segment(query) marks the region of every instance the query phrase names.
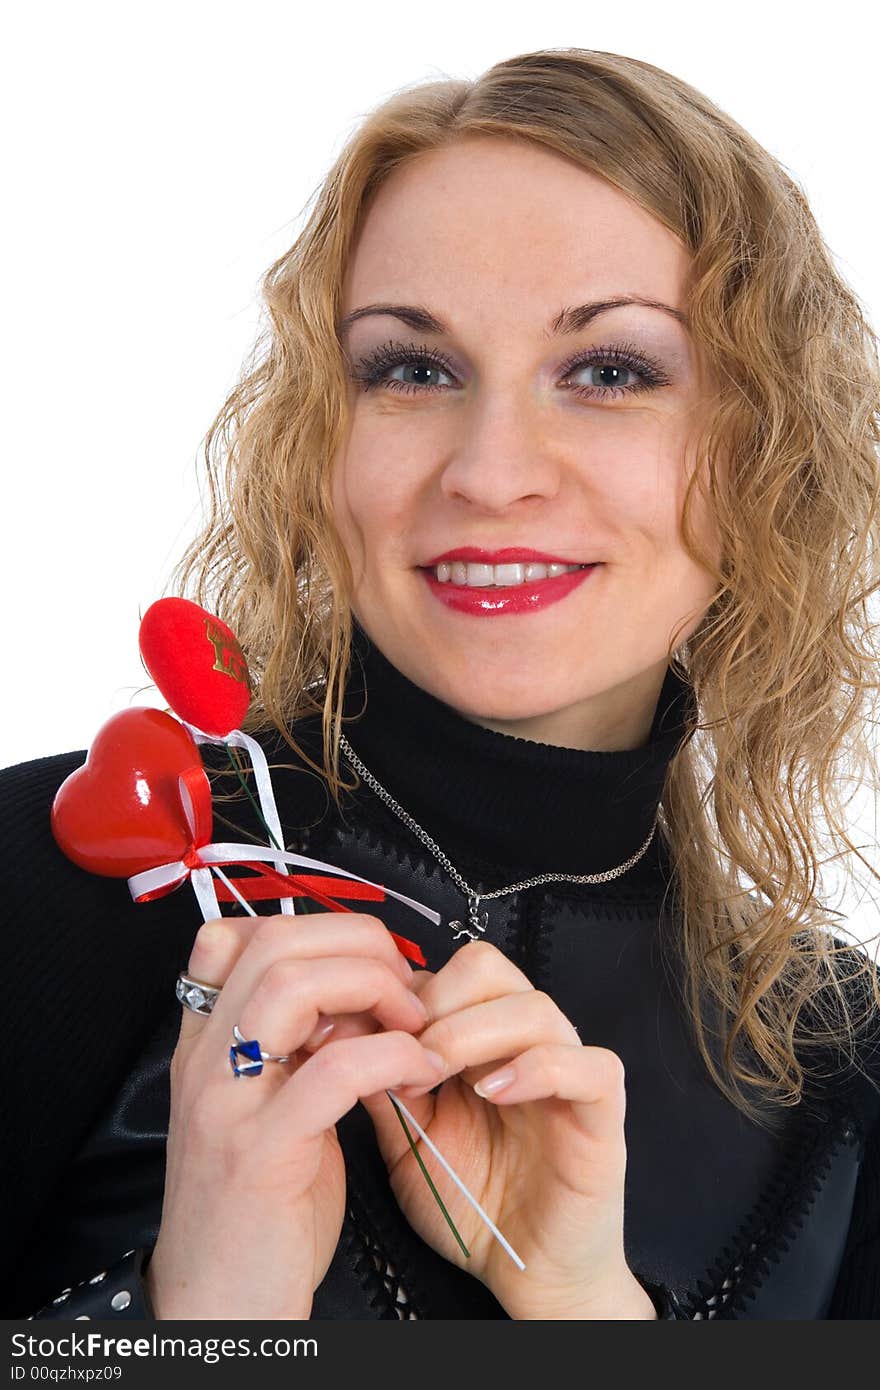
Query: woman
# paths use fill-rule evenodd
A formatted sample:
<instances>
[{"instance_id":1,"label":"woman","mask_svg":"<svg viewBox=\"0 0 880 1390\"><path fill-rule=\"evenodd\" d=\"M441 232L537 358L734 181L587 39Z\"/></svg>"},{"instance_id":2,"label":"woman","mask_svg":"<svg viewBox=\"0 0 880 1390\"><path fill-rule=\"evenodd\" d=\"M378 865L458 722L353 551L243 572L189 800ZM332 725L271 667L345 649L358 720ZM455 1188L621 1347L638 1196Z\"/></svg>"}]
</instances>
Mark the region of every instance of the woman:
<instances>
[{"instance_id":1,"label":"woman","mask_svg":"<svg viewBox=\"0 0 880 1390\"><path fill-rule=\"evenodd\" d=\"M32 879L11 884L22 959L12 972L30 1093L50 1083L66 1110L28 1119L28 1140L14 1159L7 1311L46 1317L205 1317L818 1318L880 1316L879 984L869 958L828 931L830 913L815 896L820 807L848 846L832 764L844 746L872 772L863 716L873 663L862 597L877 587L868 545L877 528L877 366L857 302L835 272L800 190L744 131L686 83L634 58L571 49L518 55L471 82L443 81L403 91L371 114L335 164L302 236L266 275L270 340L207 436L214 482L227 458L226 493L177 576L236 629L260 686L248 725L270 753L286 844L436 907L438 928L389 899L369 915L229 916L200 928L186 893L134 908L120 885L79 873L48 842L48 804L81 753L10 770L6 800L33 813ZM421 1173L386 1092L399 1094L523 1259L523 1270L447 1190L465 1257ZM51 942L36 884L49 867L66 935ZM245 800L231 793L217 819L264 840ZM268 1055L258 1074L236 1074L233 1029ZM411 971L386 927L420 943L429 969ZM171 1007L180 967L207 990Z\"/></svg>"}]
</instances>

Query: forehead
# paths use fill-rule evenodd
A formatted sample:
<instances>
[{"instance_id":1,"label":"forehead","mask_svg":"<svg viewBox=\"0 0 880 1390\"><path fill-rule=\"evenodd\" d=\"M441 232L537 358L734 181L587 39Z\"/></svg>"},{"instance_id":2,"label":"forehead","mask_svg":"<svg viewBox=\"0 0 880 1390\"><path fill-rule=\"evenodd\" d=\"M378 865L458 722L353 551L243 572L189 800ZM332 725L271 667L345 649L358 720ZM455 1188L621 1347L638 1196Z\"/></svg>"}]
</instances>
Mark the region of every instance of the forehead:
<instances>
[{"instance_id":1,"label":"forehead","mask_svg":"<svg viewBox=\"0 0 880 1390\"><path fill-rule=\"evenodd\" d=\"M606 294L645 295L683 306L690 255L678 238L636 202L604 180L554 152L525 141L470 136L454 145L420 155L392 174L378 190L366 211L343 285L343 313L368 300L407 298L464 315L485 300L497 315L506 300L525 310L532 302L544 323L548 299L561 304Z\"/></svg>"}]
</instances>

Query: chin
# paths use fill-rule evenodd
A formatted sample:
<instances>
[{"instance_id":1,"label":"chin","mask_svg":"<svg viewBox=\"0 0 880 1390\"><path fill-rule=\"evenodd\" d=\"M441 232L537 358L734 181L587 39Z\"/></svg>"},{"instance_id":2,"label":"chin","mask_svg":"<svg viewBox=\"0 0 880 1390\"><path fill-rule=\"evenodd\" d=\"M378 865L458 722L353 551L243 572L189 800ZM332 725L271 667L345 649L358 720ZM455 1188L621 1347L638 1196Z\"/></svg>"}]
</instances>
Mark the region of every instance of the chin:
<instances>
[{"instance_id":1,"label":"chin","mask_svg":"<svg viewBox=\"0 0 880 1390\"><path fill-rule=\"evenodd\" d=\"M434 671L409 678L452 707L464 717L473 721L488 720L513 723L546 717L586 697L580 692L571 694L560 688L557 692L547 687L546 675L539 672L529 679L520 669L512 669L509 674L500 669L489 674L484 667L472 677L451 678L448 668L440 676ZM510 665L516 666L515 655Z\"/></svg>"}]
</instances>

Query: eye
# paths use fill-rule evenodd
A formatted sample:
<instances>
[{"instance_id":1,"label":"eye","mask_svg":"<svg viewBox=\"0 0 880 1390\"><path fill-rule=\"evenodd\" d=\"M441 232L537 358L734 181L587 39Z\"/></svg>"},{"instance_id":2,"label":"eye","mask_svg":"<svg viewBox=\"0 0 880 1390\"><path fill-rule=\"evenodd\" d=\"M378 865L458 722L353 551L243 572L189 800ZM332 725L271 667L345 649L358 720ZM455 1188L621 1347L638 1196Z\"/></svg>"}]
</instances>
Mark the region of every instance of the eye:
<instances>
[{"instance_id":1,"label":"eye","mask_svg":"<svg viewBox=\"0 0 880 1390\"><path fill-rule=\"evenodd\" d=\"M423 346L407 345L391 341L368 354L357 363L351 377L367 391L379 386L384 389L414 393L430 392L445 389L437 385L438 376L451 374L449 359L441 352ZM415 380L400 380L389 377L388 372L399 367L413 369Z\"/></svg>"},{"instance_id":2,"label":"eye","mask_svg":"<svg viewBox=\"0 0 880 1390\"><path fill-rule=\"evenodd\" d=\"M587 353L577 354L562 364L563 377L567 378L589 368L588 376L594 373L605 375L605 379L585 385L571 385L564 388L579 396L589 399L602 399L640 393L670 384L670 380L658 363L647 357L631 342L617 345L598 346ZM636 378L636 384L627 383L620 378Z\"/></svg>"},{"instance_id":3,"label":"eye","mask_svg":"<svg viewBox=\"0 0 880 1390\"><path fill-rule=\"evenodd\" d=\"M353 368L352 379L366 391L378 389L415 394L425 394L451 389L439 383L441 377L454 375L449 358L444 353L424 346L390 341L362 358ZM560 370L564 380L588 368L593 372L605 374L606 380L583 385L569 385L562 388L586 399L599 400L635 394L671 384L660 365L640 352L633 343L595 347L586 353L576 354L563 363ZM404 378L391 377L390 372L403 368Z\"/></svg>"}]
</instances>

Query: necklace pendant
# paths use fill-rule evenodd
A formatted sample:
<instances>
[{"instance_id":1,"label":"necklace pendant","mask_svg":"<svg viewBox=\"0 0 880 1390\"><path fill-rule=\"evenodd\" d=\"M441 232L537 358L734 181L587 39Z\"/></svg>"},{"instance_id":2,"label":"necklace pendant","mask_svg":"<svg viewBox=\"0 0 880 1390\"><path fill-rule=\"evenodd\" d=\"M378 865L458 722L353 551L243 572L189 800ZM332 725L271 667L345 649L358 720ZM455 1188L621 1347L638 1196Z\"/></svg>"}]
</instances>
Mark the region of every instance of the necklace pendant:
<instances>
[{"instance_id":1,"label":"necklace pendant","mask_svg":"<svg viewBox=\"0 0 880 1390\"><path fill-rule=\"evenodd\" d=\"M453 940L458 940L461 936L465 936L472 940L478 940L480 931L485 927L474 930L471 925L466 925L459 920L449 921L448 925L453 934Z\"/></svg>"},{"instance_id":2,"label":"necklace pendant","mask_svg":"<svg viewBox=\"0 0 880 1390\"><path fill-rule=\"evenodd\" d=\"M468 911L469 923L465 924L459 920L451 921L448 925L454 934L452 939L456 940L465 935L471 940L478 940L488 927L488 911L478 912L479 899L477 896L474 900L470 901Z\"/></svg>"}]
</instances>

